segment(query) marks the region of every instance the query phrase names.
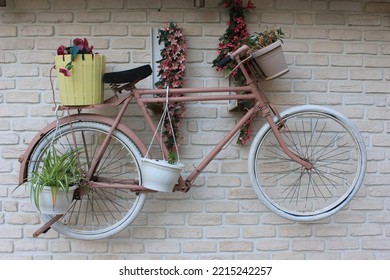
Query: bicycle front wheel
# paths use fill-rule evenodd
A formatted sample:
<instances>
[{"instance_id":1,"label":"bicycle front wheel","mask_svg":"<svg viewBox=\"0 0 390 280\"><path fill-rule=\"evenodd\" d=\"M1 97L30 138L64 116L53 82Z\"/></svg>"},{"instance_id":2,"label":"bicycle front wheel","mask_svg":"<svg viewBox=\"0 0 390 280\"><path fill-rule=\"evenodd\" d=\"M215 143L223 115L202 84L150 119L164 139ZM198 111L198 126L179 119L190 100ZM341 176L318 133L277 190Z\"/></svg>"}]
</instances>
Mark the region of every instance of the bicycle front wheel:
<instances>
[{"instance_id":1,"label":"bicycle front wheel","mask_svg":"<svg viewBox=\"0 0 390 280\"><path fill-rule=\"evenodd\" d=\"M334 214L345 206L357 192L363 181L366 167L366 154L364 142L358 130L353 123L340 113L325 107L306 105L292 108L280 114L282 121L275 119L275 123L280 127L281 134L289 149L302 158L312 163L314 167L309 170L289 158L281 148L268 122L257 134L251 146L248 162L248 168L251 181L258 197L266 206L277 214L288 219L302 222L319 220Z\"/></svg>"},{"instance_id":2,"label":"bicycle front wheel","mask_svg":"<svg viewBox=\"0 0 390 280\"><path fill-rule=\"evenodd\" d=\"M69 237L88 240L105 238L117 233L122 230L134 220L140 211L144 203L145 197L144 193L137 194L127 189L107 188L93 188L86 186L80 186L78 195L74 196L68 211L62 218L52 225L53 229ZM65 124L51 131L44 136L33 151L28 169L28 177L34 171L38 172L42 162L46 156L51 144L59 153L71 149L78 149L80 165L85 174L91 165L91 162L109 131L111 127L107 124L90 121L81 121L70 124ZM93 180L103 179L116 181L133 179L141 184L141 175L140 166L141 154L135 144L121 131L115 130L110 139L109 145L92 177ZM41 214L42 220L46 222L53 218L53 215Z\"/></svg>"}]
</instances>

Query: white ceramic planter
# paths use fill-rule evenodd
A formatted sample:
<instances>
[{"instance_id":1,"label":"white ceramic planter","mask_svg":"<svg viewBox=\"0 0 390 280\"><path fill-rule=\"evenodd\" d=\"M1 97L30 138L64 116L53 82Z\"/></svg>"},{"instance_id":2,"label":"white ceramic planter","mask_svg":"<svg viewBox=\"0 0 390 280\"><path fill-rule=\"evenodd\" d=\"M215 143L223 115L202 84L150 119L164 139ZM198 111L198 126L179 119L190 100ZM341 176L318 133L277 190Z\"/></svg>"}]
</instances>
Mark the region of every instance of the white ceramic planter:
<instances>
[{"instance_id":1,"label":"white ceramic planter","mask_svg":"<svg viewBox=\"0 0 390 280\"><path fill-rule=\"evenodd\" d=\"M259 76L265 76L266 80L270 80L280 76L288 72L289 70L281 46L281 42L279 40L257 51L252 54L253 60L251 60L252 65Z\"/></svg>"},{"instance_id":2,"label":"white ceramic planter","mask_svg":"<svg viewBox=\"0 0 390 280\"><path fill-rule=\"evenodd\" d=\"M43 214L51 214L55 215L62 214L66 213L69 208L70 204L72 200L74 191L78 186L71 186L68 193L66 193L62 190L60 189L57 194L56 203L53 207L53 204L51 187L44 187L41 192L39 198L39 211Z\"/></svg>"},{"instance_id":3,"label":"white ceramic planter","mask_svg":"<svg viewBox=\"0 0 390 280\"><path fill-rule=\"evenodd\" d=\"M171 164L166 161L162 160L158 160L143 158L142 161L142 185L147 188L158 191L163 192L171 192L173 188L177 183L184 166L183 164Z\"/></svg>"}]
</instances>

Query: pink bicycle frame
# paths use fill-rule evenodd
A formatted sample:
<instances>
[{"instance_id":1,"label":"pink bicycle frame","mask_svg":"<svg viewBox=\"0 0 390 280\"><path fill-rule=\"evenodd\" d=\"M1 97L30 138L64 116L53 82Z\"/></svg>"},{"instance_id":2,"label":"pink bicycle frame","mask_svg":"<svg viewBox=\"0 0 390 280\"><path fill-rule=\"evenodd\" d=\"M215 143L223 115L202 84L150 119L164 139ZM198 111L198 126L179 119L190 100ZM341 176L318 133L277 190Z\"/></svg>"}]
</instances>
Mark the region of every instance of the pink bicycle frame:
<instances>
[{"instance_id":1,"label":"pink bicycle frame","mask_svg":"<svg viewBox=\"0 0 390 280\"><path fill-rule=\"evenodd\" d=\"M243 126L256 116L257 112L261 111L263 117L265 117L283 150L290 158L308 169L312 169L312 164L289 150L280 133L280 129L283 125L276 125L273 119L273 115L271 111L280 118L277 112L272 107L270 111L270 104L267 102L262 90L258 83L254 81L239 57L240 52L248 50L248 47L244 46L230 55L235 58L238 64L247 81L247 86L237 87L197 88L182 88L168 90L174 97L169 97L169 102L209 101L222 100L255 100L255 104L246 113L240 120L220 141L212 150L195 168L185 179L180 178L179 183L175 186L174 190L187 192L196 178L208 165ZM152 97L147 98L142 96L149 95L159 95L167 93L165 89L137 89L133 87L129 96L124 99L124 103L122 109L118 114L114 125L111 130L111 134L119 123L131 99L135 99L145 118L148 125L152 132L156 131L156 126L151 117L146 105L149 103L160 103L166 101L165 97L158 98ZM87 179L91 177L108 142L103 144L88 173ZM168 150L162 142L161 136L157 134L156 139L163 148L163 153L168 157ZM130 189L141 191L149 191L141 185L130 185ZM227 92L250 92L247 94L223 95L217 93L225 93ZM108 187L104 184L91 182L91 187ZM185 96L192 93L208 93L208 95L194 96ZM111 183L110 187L114 187L123 188L123 185L116 185ZM107 142L110 135L107 136ZM179 94L184 96L178 96Z\"/></svg>"}]
</instances>

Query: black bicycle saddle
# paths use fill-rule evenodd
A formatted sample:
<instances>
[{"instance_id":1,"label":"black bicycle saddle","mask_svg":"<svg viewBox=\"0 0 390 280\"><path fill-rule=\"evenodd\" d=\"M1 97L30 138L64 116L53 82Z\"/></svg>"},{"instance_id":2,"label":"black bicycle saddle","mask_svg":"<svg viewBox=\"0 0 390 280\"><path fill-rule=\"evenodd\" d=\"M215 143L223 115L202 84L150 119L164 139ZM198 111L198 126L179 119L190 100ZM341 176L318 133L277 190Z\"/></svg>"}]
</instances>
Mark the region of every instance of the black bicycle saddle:
<instances>
[{"instance_id":1,"label":"black bicycle saddle","mask_svg":"<svg viewBox=\"0 0 390 280\"><path fill-rule=\"evenodd\" d=\"M150 65L144 65L139 67L128 70L115 72L105 73L103 77L104 84L105 83L116 84L131 83L135 83L151 75L152 71Z\"/></svg>"}]
</instances>

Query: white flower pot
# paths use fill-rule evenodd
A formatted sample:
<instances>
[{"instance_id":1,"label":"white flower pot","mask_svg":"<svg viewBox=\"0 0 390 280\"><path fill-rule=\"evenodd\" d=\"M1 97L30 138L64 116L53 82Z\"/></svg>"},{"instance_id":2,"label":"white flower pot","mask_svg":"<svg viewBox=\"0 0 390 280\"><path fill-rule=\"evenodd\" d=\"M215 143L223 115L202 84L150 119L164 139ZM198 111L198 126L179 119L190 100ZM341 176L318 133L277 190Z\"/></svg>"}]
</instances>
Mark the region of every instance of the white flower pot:
<instances>
[{"instance_id":1,"label":"white flower pot","mask_svg":"<svg viewBox=\"0 0 390 280\"><path fill-rule=\"evenodd\" d=\"M280 76L288 72L289 70L281 46L281 42L279 40L257 51L252 54L253 60L251 60L252 65L255 70L259 76L265 76L266 80L270 80Z\"/></svg>"},{"instance_id":2,"label":"white flower pot","mask_svg":"<svg viewBox=\"0 0 390 280\"><path fill-rule=\"evenodd\" d=\"M178 182L179 177L185 165L179 163L177 164L171 164L166 161L162 160L158 160L143 158L142 161L142 185L146 188L162 192L171 192L173 188Z\"/></svg>"},{"instance_id":3,"label":"white flower pot","mask_svg":"<svg viewBox=\"0 0 390 280\"><path fill-rule=\"evenodd\" d=\"M53 205L52 192L52 187L44 187L41 192L39 196L39 211L44 214L52 214L54 215L63 214L67 212L72 201L74 190L78 187L77 185L69 187L69 192L65 193L62 189L59 189L57 193L56 203L57 204Z\"/></svg>"}]
</instances>

